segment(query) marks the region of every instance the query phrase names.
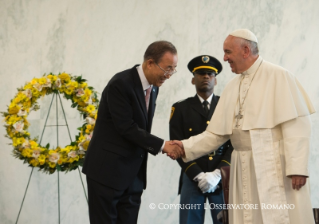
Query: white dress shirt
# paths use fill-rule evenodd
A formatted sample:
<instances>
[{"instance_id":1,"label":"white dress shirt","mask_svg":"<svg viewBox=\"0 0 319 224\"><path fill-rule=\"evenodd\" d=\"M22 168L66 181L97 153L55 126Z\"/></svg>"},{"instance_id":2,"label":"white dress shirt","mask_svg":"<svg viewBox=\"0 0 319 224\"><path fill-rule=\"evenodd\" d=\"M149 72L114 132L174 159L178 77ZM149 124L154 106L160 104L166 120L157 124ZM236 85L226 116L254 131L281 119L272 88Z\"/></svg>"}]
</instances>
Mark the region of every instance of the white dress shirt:
<instances>
[{"instance_id":1,"label":"white dress shirt","mask_svg":"<svg viewBox=\"0 0 319 224\"><path fill-rule=\"evenodd\" d=\"M210 109L211 101L214 94L213 92L207 99L206 101L208 102L208 106L207 104L209 111ZM201 102L202 105L204 101L205 101L202 97L197 94L198 97Z\"/></svg>"},{"instance_id":2,"label":"white dress shirt","mask_svg":"<svg viewBox=\"0 0 319 224\"><path fill-rule=\"evenodd\" d=\"M142 67L141 65L139 66L136 67L136 68L140 78L144 92L144 95L146 95L146 90L151 87L154 86L150 84L146 78ZM161 147L160 151L161 153L163 149L165 144L165 142L164 140L162 147Z\"/></svg>"}]
</instances>

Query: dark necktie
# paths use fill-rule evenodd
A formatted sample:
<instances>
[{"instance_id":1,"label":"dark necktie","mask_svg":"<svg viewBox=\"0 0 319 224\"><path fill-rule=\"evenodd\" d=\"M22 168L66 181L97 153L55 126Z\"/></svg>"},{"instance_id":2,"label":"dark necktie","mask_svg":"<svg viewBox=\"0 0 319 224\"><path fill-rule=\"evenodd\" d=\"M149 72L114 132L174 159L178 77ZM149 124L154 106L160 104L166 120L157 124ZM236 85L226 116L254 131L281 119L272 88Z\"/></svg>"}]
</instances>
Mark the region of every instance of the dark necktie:
<instances>
[{"instance_id":1,"label":"dark necktie","mask_svg":"<svg viewBox=\"0 0 319 224\"><path fill-rule=\"evenodd\" d=\"M145 96L146 108L148 112L149 104L150 95L152 88L152 86L150 86L147 90L146 88L146 94Z\"/></svg>"},{"instance_id":2,"label":"dark necktie","mask_svg":"<svg viewBox=\"0 0 319 224\"><path fill-rule=\"evenodd\" d=\"M209 104L206 100L201 104L203 104L203 108L206 115L208 115L209 109L208 108L208 104Z\"/></svg>"}]
</instances>

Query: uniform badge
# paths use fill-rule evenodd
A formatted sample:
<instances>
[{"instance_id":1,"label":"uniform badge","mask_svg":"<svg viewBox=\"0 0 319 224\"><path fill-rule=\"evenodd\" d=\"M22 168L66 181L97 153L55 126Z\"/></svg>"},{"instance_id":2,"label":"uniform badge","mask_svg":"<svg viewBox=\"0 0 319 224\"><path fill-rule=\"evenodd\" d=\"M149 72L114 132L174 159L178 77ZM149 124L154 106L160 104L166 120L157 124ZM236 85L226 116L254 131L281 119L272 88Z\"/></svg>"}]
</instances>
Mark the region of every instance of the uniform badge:
<instances>
[{"instance_id":1,"label":"uniform badge","mask_svg":"<svg viewBox=\"0 0 319 224\"><path fill-rule=\"evenodd\" d=\"M210 59L208 56L203 56L202 59L203 63L208 63Z\"/></svg>"},{"instance_id":2,"label":"uniform badge","mask_svg":"<svg viewBox=\"0 0 319 224\"><path fill-rule=\"evenodd\" d=\"M174 113L175 109L175 107L173 107L171 108L171 112L170 119L171 119Z\"/></svg>"}]
</instances>

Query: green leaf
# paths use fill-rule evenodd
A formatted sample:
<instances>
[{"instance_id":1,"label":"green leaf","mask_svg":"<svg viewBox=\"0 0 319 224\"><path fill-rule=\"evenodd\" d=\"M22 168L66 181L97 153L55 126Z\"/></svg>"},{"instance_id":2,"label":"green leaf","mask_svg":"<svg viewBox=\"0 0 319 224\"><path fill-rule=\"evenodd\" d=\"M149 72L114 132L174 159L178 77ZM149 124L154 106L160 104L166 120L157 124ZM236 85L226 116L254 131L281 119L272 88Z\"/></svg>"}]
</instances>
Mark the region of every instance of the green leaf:
<instances>
[{"instance_id":1,"label":"green leaf","mask_svg":"<svg viewBox=\"0 0 319 224\"><path fill-rule=\"evenodd\" d=\"M48 149L49 149L50 145L49 143L44 147Z\"/></svg>"},{"instance_id":2,"label":"green leaf","mask_svg":"<svg viewBox=\"0 0 319 224\"><path fill-rule=\"evenodd\" d=\"M60 165L57 164L56 167L57 170L60 171L62 170Z\"/></svg>"},{"instance_id":3,"label":"green leaf","mask_svg":"<svg viewBox=\"0 0 319 224\"><path fill-rule=\"evenodd\" d=\"M79 167L80 166L83 166L84 160L85 159L80 159L78 162Z\"/></svg>"}]
</instances>

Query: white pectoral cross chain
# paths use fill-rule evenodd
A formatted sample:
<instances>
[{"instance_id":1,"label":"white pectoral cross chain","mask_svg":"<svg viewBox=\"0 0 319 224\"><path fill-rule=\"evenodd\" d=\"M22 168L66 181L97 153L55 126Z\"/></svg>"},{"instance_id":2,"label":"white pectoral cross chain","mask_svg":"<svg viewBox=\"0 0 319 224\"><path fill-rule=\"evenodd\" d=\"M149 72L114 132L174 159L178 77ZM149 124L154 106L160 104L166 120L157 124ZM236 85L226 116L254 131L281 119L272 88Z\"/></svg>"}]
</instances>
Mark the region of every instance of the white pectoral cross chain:
<instances>
[{"instance_id":1,"label":"white pectoral cross chain","mask_svg":"<svg viewBox=\"0 0 319 224\"><path fill-rule=\"evenodd\" d=\"M236 128L240 127L239 126L239 120L243 118L243 114L242 116L241 111L240 109L238 113L235 117L236 119Z\"/></svg>"}]
</instances>

